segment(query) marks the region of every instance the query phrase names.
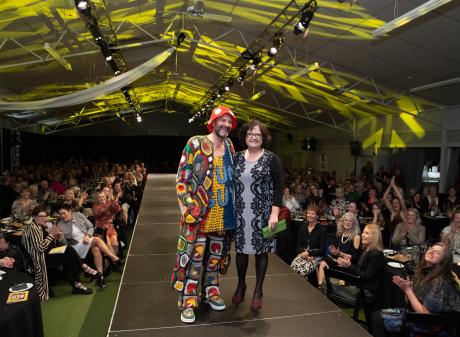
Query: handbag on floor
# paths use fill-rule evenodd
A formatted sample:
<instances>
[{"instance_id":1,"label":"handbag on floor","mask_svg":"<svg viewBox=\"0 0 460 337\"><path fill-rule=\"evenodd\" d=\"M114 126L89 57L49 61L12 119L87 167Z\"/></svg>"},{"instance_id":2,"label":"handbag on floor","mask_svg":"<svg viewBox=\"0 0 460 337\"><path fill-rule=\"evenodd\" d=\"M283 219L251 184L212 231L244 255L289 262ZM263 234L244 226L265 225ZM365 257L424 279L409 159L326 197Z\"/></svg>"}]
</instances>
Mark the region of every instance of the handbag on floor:
<instances>
[{"instance_id":1,"label":"handbag on floor","mask_svg":"<svg viewBox=\"0 0 460 337\"><path fill-rule=\"evenodd\" d=\"M320 257L316 257L312 260L308 261L300 256L299 254L292 262L290 266L294 271L295 271L301 276L306 278L310 274L315 271L321 259Z\"/></svg>"}]
</instances>

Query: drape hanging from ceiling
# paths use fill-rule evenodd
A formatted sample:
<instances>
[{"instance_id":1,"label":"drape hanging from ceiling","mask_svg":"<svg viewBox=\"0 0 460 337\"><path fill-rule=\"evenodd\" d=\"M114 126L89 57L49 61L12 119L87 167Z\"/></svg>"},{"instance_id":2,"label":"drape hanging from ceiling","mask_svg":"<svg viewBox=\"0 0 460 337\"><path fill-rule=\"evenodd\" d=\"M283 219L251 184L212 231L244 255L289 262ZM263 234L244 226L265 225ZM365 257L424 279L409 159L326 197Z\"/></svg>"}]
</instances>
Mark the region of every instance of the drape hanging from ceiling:
<instances>
[{"instance_id":1,"label":"drape hanging from ceiling","mask_svg":"<svg viewBox=\"0 0 460 337\"><path fill-rule=\"evenodd\" d=\"M70 94L43 100L24 102L7 102L0 99L0 110L31 110L55 108L76 105L88 102L118 90L126 86L145 75L149 72L157 67L165 61L175 51L176 47L171 47L135 68L127 72L113 78L103 83L99 84L87 89Z\"/></svg>"}]
</instances>

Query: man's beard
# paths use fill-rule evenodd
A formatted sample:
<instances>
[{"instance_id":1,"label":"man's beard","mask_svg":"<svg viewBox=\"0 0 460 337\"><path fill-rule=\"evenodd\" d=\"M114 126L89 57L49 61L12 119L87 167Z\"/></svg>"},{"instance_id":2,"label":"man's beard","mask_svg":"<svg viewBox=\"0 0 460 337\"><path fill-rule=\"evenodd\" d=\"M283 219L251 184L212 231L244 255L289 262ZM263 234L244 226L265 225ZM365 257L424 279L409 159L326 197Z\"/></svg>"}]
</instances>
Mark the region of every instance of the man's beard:
<instances>
[{"instance_id":1,"label":"man's beard","mask_svg":"<svg viewBox=\"0 0 460 337\"><path fill-rule=\"evenodd\" d=\"M218 127L220 128L215 128L215 131L214 129L216 136L223 139L227 138L229 131L227 128L223 127ZM222 130L227 133L226 134L225 136L220 135L220 131Z\"/></svg>"}]
</instances>

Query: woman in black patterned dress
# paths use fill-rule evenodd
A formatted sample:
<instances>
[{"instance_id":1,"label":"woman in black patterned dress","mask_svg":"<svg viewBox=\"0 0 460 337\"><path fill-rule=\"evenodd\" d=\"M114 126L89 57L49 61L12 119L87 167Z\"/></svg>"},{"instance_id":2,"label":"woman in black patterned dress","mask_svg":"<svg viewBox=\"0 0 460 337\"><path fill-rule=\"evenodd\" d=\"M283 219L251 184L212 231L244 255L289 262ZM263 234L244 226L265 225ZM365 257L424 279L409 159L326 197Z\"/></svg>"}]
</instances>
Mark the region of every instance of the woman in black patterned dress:
<instances>
[{"instance_id":1,"label":"woman in black patterned dress","mask_svg":"<svg viewBox=\"0 0 460 337\"><path fill-rule=\"evenodd\" d=\"M236 154L234 161L235 207L236 217L236 262L238 273L238 286L232 298L232 303L239 304L244 300L246 286L245 279L248 262L248 255L255 255L256 265L256 283L253 298L250 306L251 310L259 310L262 306L262 287L268 264L268 252L275 252L276 242L273 237L263 239L262 228L268 226L273 230L277 225L279 210L282 204L282 192L284 184L284 178L282 166L276 154L265 149L271 139L270 133L260 121L254 120L243 125L240 131L240 142L246 149Z\"/></svg>"}]
</instances>

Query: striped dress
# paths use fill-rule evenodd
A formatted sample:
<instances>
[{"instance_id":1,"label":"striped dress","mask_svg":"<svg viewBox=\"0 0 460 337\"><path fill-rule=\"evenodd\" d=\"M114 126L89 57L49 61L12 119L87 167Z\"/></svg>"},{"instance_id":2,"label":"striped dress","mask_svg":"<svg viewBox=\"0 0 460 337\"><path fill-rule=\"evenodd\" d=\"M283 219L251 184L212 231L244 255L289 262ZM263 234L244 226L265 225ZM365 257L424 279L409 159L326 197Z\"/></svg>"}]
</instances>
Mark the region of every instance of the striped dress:
<instances>
[{"instance_id":1,"label":"striped dress","mask_svg":"<svg viewBox=\"0 0 460 337\"><path fill-rule=\"evenodd\" d=\"M45 256L45 252L54 240L53 236L49 234L45 237L43 232L40 226L32 222L27 228L22 239L22 243L32 260L35 272L35 284L39 297L42 302L46 301L49 297L48 290L49 292Z\"/></svg>"}]
</instances>

